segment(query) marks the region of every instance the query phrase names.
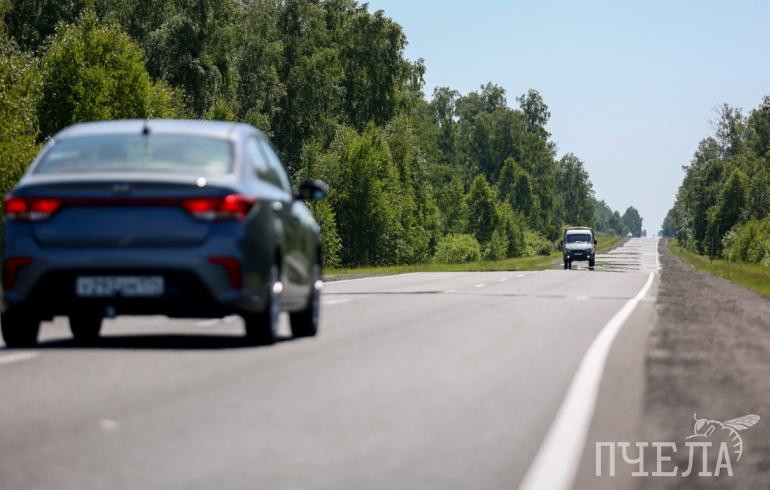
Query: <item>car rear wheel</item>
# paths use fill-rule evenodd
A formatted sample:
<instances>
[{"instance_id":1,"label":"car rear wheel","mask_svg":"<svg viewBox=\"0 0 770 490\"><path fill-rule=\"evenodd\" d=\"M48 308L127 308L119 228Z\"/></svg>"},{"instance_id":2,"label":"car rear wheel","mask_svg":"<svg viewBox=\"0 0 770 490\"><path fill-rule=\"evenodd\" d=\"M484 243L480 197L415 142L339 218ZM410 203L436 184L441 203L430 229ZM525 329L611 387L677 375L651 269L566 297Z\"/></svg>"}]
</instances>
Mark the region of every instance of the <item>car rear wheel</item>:
<instances>
[{"instance_id":1,"label":"car rear wheel","mask_svg":"<svg viewBox=\"0 0 770 490\"><path fill-rule=\"evenodd\" d=\"M258 313L247 313L242 315L245 327L247 340L252 344L257 345L271 345L275 343L277 339L278 321L281 309L280 302L280 295L282 288L278 266L275 265L271 267L270 276L266 293L266 303L262 312Z\"/></svg>"},{"instance_id":2,"label":"car rear wheel","mask_svg":"<svg viewBox=\"0 0 770 490\"><path fill-rule=\"evenodd\" d=\"M320 306L320 290L317 286L317 283L320 279L320 266L315 264L311 282L311 291L306 308L298 312L290 314L290 321L293 337L311 337L317 335L318 329Z\"/></svg>"},{"instance_id":3,"label":"car rear wheel","mask_svg":"<svg viewBox=\"0 0 770 490\"><path fill-rule=\"evenodd\" d=\"M11 348L32 347L36 345L40 326L40 320L26 312L10 310L0 314L0 326L2 330L3 339L7 347Z\"/></svg>"},{"instance_id":4,"label":"car rear wheel","mask_svg":"<svg viewBox=\"0 0 770 490\"><path fill-rule=\"evenodd\" d=\"M594 260L593 258L589 260L589 268L593 269L595 266L595 258Z\"/></svg>"},{"instance_id":5,"label":"car rear wheel","mask_svg":"<svg viewBox=\"0 0 770 490\"><path fill-rule=\"evenodd\" d=\"M99 337L103 319L100 314L90 312L88 313L77 313L69 316L70 329L74 339L80 343L92 343L97 341Z\"/></svg>"}]
</instances>

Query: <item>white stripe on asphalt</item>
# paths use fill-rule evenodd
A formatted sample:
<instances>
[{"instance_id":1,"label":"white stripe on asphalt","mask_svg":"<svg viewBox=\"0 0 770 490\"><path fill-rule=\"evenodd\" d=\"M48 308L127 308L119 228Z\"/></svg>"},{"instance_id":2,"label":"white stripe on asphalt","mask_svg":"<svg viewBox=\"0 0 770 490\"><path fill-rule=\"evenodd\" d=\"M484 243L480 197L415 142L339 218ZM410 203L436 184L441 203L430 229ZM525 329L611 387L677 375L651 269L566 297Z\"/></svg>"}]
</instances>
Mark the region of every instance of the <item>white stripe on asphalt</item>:
<instances>
[{"instance_id":1,"label":"white stripe on asphalt","mask_svg":"<svg viewBox=\"0 0 770 490\"><path fill-rule=\"evenodd\" d=\"M410 272L408 273L393 273L382 275L368 276L349 279L331 280L328 279L324 281L324 286L329 286L335 284L346 283L350 282L367 280L376 279L391 278L395 276L405 276L417 274L421 274L418 272Z\"/></svg>"},{"instance_id":2,"label":"white stripe on asphalt","mask_svg":"<svg viewBox=\"0 0 770 490\"><path fill-rule=\"evenodd\" d=\"M30 352L19 352L21 353L7 354L9 355L0 356L0 364L9 364L13 363L32 359L38 356L37 354Z\"/></svg>"},{"instance_id":3,"label":"white stripe on asphalt","mask_svg":"<svg viewBox=\"0 0 770 490\"><path fill-rule=\"evenodd\" d=\"M653 282L654 273L650 271L647 281L635 297L629 300L609 321L594 340L582 360L556 416L542 444L521 485L519 490L537 490L541 489L558 490L571 488L580 462L588 431L593 415L601 379L608 354L615 337L637 305L647 294Z\"/></svg>"},{"instance_id":4,"label":"white stripe on asphalt","mask_svg":"<svg viewBox=\"0 0 770 490\"><path fill-rule=\"evenodd\" d=\"M351 301L351 299L337 299L335 300L324 300L322 304L326 306L330 306L340 304L347 303Z\"/></svg>"},{"instance_id":5,"label":"white stripe on asphalt","mask_svg":"<svg viewBox=\"0 0 770 490\"><path fill-rule=\"evenodd\" d=\"M486 284L477 284L473 287L478 288L482 288L486 286Z\"/></svg>"},{"instance_id":6,"label":"white stripe on asphalt","mask_svg":"<svg viewBox=\"0 0 770 490\"><path fill-rule=\"evenodd\" d=\"M505 278L500 278L502 279L498 279L498 282L505 282L509 279Z\"/></svg>"},{"instance_id":7,"label":"white stripe on asphalt","mask_svg":"<svg viewBox=\"0 0 770 490\"><path fill-rule=\"evenodd\" d=\"M200 327L208 327L213 326L219 323L221 319L213 319L209 320L199 321L195 323L195 326Z\"/></svg>"}]
</instances>

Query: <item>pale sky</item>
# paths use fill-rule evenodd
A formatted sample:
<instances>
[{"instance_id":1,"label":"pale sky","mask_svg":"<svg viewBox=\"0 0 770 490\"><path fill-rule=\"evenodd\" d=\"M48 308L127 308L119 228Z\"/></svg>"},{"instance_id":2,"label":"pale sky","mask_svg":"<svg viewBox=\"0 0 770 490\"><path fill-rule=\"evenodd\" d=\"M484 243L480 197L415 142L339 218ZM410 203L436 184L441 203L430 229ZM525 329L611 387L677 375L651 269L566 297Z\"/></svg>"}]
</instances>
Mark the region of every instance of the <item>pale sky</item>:
<instances>
[{"instance_id":1,"label":"pale sky","mask_svg":"<svg viewBox=\"0 0 770 490\"><path fill-rule=\"evenodd\" d=\"M571 151L585 162L597 196L622 213L631 204L640 211L649 234L657 232L682 180L681 166L688 164L699 141L711 133L715 107L723 102L744 108L745 113L760 104L763 95L770 95L770 2L758 1L658 0L632 1L542 1L520 2L497 0L456 1L450 0L370 0L370 11L380 9L404 27L409 43L407 58L424 58L427 66L426 94L429 98L435 86L448 86L464 94L491 80L506 89L509 105L516 106L515 97L533 88L541 92L553 115L548 128L558 146L559 156Z\"/></svg>"}]
</instances>

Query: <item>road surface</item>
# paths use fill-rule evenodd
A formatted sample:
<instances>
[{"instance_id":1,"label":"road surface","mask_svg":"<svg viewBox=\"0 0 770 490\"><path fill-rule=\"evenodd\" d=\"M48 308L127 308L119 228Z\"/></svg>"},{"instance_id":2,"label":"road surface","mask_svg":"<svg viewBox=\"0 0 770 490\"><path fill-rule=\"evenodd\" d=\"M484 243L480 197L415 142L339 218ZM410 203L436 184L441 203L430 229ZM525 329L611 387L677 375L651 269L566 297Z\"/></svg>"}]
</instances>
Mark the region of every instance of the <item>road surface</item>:
<instances>
[{"instance_id":1,"label":"road surface","mask_svg":"<svg viewBox=\"0 0 770 490\"><path fill-rule=\"evenodd\" d=\"M633 341L634 329L645 325L645 312L652 308L659 268L656 239L636 239L597 260L597 270L465 273L417 273L328 283L324 289L321 334L316 339L288 340L267 348L246 347L241 343L242 325L235 317L212 321L184 321L153 317L107 320L99 347L81 348L71 342L65 319L44 324L39 349L0 351L0 488L15 489L344 489L445 488L513 489L534 475L537 460L548 450L545 443L589 348L631 301L632 309L621 321L608 363L642 360L645 343ZM593 406L589 410L560 416L567 426L592 430ZM551 469L554 474L579 464L582 446L576 451L556 448L564 466ZM634 391L634 383L604 375L601 369L588 372L589 383L617 382ZM606 405L599 396L598 411Z\"/></svg>"}]
</instances>

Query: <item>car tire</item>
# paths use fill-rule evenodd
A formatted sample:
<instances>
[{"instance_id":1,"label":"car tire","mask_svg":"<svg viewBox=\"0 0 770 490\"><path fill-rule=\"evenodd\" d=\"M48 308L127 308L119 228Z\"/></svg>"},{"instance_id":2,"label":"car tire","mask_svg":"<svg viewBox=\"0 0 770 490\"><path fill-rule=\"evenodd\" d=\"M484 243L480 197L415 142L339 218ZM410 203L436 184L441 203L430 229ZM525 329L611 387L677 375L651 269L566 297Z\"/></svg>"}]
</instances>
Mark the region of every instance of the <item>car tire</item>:
<instances>
[{"instance_id":1,"label":"car tire","mask_svg":"<svg viewBox=\"0 0 770 490\"><path fill-rule=\"evenodd\" d=\"M589 268L592 269L595 267L595 259L590 259L589 262Z\"/></svg>"},{"instance_id":2,"label":"car tire","mask_svg":"<svg viewBox=\"0 0 770 490\"><path fill-rule=\"evenodd\" d=\"M278 267L275 264L270 271L270 279L268 283L266 294L266 301L263 311L258 313L247 313L242 315L245 327L247 341L251 344L256 345L273 345L277 340L277 335L279 316L281 310L280 299L280 292L276 286L280 281L280 275Z\"/></svg>"},{"instance_id":3,"label":"car tire","mask_svg":"<svg viewBox=\"0 0 770 490\"><path fill-rule=\"evenodd\" d=\"M567 269L570 270L572 269L572 261L570 260L568 261L567 262Z\"/></svg>"},{"instance_id":4,"label":"car tire","mask_svg":"<svg viewBox=\"0 0 770 490\"><path fill-rule=\"evenodd\" d=\"M4 342L8 348L13 348L34 347L37 343L38 335L40 327L40 320L25 312L9 310L0 314L0 325Z\"/></svg>"},{"instance_id":5,"label":"car tire","mask_svg":"<svg viewBox=\"0 0 770 490\"><path fill-rule=\"evenodd\" d=\"M564 260L564 270L567 270L569 268L568 263L568 261Z\"/></svg>"},{"instance_id":6,"label":"car tire","mask_svg":"<svg viewBox=\"0 0 770 490\"><path fill-rule=\"evenodd\" d=\"M75 342L89 344L94 343L99 339L103 318L100 314L90 312L88 313L76 313L69 316L70 329Z\"/></svg>"},{"instance_id":7,"label":"car tire","mask_svg":"<svg viewBox=\"0 0 770 490\"><path fill-rule=\"evenodd\" d=\"M314 265L311 281L311 290L306 308L300 311L290 314L290 323L293 337L297 338L317 336L318 331L319 318L320 308L320 291L316 286L317 281L320 280L320 265Z\"/></svg>"}]
</instances>

